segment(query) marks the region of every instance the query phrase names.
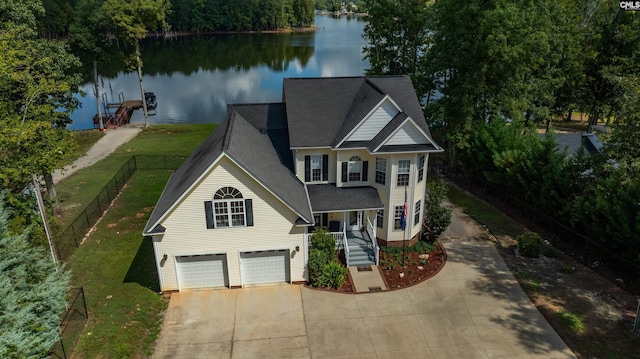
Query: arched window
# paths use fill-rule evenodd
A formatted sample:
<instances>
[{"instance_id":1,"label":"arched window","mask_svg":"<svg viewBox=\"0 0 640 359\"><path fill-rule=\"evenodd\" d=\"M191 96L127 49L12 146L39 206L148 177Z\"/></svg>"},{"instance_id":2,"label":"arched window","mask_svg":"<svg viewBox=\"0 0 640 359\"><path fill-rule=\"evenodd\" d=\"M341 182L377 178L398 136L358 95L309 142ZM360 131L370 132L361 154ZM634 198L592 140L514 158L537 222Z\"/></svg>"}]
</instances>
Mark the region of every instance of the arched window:
<instances>
[{"instance_id":1,"label":"arched window","mask_svg":"<svg viewBox=\"0 0 640 359\"><path fill-rule=\"evenodd\" d=\"M362 159L358 156L353 156L349 159L348 166L348 180L349 182L356 181L361 181L362 177Z\"/></svg>"},{"instance_id":2,"label":"arched window","mask_svg":"<svg viewBox=\"0 0 640 359\"><path fill-rule=\"evenodd\" d=\"M240 191L232 187L222 187L214 195L213 203L214 207L214 213L215 227L227 227L244 226L246 222L243 196Z\"/></svg>"}]
</instances>

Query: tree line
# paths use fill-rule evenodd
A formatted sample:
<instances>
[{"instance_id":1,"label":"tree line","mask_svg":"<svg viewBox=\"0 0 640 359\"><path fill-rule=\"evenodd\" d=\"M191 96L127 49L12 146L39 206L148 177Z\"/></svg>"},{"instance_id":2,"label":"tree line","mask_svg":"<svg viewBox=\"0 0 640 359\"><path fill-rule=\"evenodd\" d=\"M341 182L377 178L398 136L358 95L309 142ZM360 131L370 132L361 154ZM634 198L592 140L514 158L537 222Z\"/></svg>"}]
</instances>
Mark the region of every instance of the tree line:
<instances>
[{"instance_id":1,"label":"tree line","mask_svg":"<svg viewBox=\"0 0 640 359\"><path fill-rule=\"evenodd\" d=\"M270 31L286 29L293 27L307 27L313 25L314 19L315 4L314 0L184 0L172 2L166 18L169 30L183 32L223 32L246 31ZM46 15L38 19L38 28L41 35L50 38L66 38L69 34L79 7L85 6L86 0L42 0ZM98 11L101 5L97 5L94 9ZM159 28L153 30L163 30Z\"/></svg>"},{"instance_id":2,"label":"tree line","mask_svg":"<svg viewBox=\"0 0 640 359\"><path fill-rule=\"evenodd\" d=\"M570 225L575 230L600 243L635 264L640 265L640 125L640 13L621 9L618 2L589 0L484 0L427 2L416 0L366 0L369 14L364 36L370 42L363 52L371 63L370 74L409 74L425 107L425 115L430 126L448 149L447 156L450 164L475 174L518 195L540 211ZM582 151L575 156L558 149L552 133L542 138L536 133L541 129L549 129L551 120L568 120L577 112L588 116L589 125L607 123L611 130L600 138L606 143L600 155L588 156Z\"/></svg>"}]
</instances>

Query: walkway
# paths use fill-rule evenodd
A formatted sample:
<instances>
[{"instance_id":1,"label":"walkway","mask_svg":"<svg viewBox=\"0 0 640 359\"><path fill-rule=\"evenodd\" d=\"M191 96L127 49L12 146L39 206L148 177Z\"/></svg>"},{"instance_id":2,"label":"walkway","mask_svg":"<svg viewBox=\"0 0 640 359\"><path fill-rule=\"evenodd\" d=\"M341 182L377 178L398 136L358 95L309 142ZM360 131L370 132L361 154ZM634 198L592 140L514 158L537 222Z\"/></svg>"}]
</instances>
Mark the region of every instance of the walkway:
<instances>
[{"instance_id":1,"label":"walkway","mask_svg":"<svg viewBox=\"0 0 640 359\"><path fill-rule=\"evenodd\" d=\"M103 137L98 140L89 150L85 155L79 158L71 165L67 166L63 169L57 170L52 174L54 183L57 183L73 174L80 169L88 167L105 158L112 153L119 147L133 138L143 129L139 127L127 126L114 129L105 129L105 133Z\"/></svg>"},{"instance_id":2,"label":"walkway","mask_svg":"<svg viewBox=\"0 0 640 359\"><path fill-rule=\"evenodd\" d=\"M576 358L529 300L507 268L492 242L472 239L466 240L444 240L448 255L448 262L438 275L418 285L402 290L352 295L326 292L293 285L281 285L241 289L182 292L172 295L154 358L244 358L248 357L297 358L414 358Z\"/></svg>"}]
</instances>

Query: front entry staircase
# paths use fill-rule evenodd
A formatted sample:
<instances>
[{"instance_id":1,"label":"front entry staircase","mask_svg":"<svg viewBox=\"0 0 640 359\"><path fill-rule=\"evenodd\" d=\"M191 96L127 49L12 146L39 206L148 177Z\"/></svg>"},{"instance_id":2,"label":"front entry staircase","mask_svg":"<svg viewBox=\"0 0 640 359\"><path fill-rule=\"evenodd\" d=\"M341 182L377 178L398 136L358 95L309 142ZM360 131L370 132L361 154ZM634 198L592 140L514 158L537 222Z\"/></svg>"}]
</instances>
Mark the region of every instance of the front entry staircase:
<instances>
[{"instance_id":1,"label":"front entry staircase","mask_svg":"<svg viewBox=\"0 0 640 359\"><path fill-rule=\"evenodd\" d=\"M372 242L366 232L362 231L349 231L347 234L349 251L347 252L349 267L372 265L376 265L375 252L372 246Z\"/></svg>"}]
</instances>

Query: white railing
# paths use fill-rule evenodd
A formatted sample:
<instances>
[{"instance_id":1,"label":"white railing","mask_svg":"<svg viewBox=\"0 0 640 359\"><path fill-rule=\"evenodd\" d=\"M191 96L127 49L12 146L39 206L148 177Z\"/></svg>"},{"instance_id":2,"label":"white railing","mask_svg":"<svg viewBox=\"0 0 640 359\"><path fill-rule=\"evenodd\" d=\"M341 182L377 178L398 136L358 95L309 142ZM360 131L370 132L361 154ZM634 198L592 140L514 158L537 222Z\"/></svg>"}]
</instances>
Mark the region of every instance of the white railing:
<instances>
[{"instance_id":1,"label":"white railing","mask_svg":"<svg viewBox=\"0 0 640 359\"><path fill-rule=\"evenodd\" d=\"M349 266L349 249L346 231L346 223L343 228L342 234L343 236L343 242L344 250L346 265L347 269Z\"/></svg>"},{"instance_id":2,"label":"white railing","mask_svg":"<svg viewBox=\"0 0 640 359\"><path fill-rule=\"evenodd\" d=\"M377 244L376 233L376 229L371 223L369 218L367 216L367 232L371 240L372 249L374 250L375 258L375 262L377 266L379 263L379 247Z\"/></svg>"},{"instance_id":3,"label":"white railing","mask_svg":"<svg viewBox=\"0 0 640 359\"><path fill-rule=\"evenodd\" d=\"M334 239L336 247L337 250L341 249L343 245L343 238L346 237L345 232L330 232ZM305 238L307 242L308 248L312 248L312 233L305 233Z\"/></svg>"}]
</instances>

